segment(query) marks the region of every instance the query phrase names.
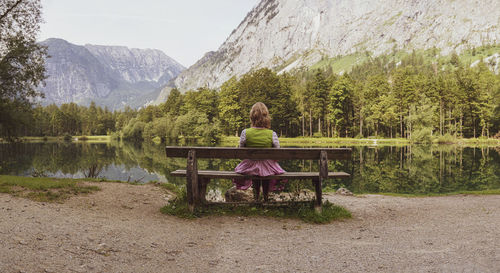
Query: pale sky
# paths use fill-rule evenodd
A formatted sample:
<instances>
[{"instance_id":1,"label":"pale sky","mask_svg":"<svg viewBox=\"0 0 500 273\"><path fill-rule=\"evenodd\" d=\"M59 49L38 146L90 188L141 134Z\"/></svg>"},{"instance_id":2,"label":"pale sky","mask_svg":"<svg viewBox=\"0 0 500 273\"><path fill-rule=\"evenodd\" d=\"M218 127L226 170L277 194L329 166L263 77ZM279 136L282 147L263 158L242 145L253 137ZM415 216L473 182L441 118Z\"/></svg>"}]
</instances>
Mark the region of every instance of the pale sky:
<instances>
[{"instance_id":1,"label":"pale sky","mask_svg":"<svg viewBox=\"0 0 500 273\"><path fill-rule=\"evenodd\" d=\"M61 38L78 45L90 44L103 45L116 45L127 46L131 48L152 48L161 50L184 66L188 67L193 64L207 52L217 50L230 34L239 24L247 14L260 0L42 0L44 24L41 26L40 41L50 38Z\"/></svg>"}]
</instances>

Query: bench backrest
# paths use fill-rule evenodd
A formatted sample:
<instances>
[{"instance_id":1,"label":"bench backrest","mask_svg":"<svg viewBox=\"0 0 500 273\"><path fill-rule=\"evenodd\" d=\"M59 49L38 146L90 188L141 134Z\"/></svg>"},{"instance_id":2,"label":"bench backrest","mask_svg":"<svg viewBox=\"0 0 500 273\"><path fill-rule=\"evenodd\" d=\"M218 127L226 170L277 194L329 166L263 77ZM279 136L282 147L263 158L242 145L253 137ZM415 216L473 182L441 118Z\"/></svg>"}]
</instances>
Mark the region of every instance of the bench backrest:
<instances>
[{"instance_id":1,"label":"bench backrest","mask_svg":"<svg viewBox=\"0 0 500 273\"><path fill-rule=\"evenodd\" d=\"M167 157L180 157L187 158L190 150L194 150L197 158L213 158L236 159L252 159L256 160L271 159L275 160L298 159L319 159L322 150L326 152L328 160L341 159L350 159L352 152L350 148L244 148L222 147L189 147L167 146L166 149L166 153Z\"/></svg>"}]
</instances>

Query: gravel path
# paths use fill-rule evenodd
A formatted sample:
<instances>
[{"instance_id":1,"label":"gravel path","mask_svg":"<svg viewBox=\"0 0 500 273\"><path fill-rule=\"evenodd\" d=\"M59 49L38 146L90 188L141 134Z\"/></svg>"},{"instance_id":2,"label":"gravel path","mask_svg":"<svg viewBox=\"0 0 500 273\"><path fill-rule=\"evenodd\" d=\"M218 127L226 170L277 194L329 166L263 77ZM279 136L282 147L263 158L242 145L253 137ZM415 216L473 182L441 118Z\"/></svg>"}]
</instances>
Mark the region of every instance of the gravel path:
<instances>
[{"instance_id":1,"label":"gravel path","mask_svg":"<svg viewBox=\"0 0 500 273\"><path fill-rule=\"evenodd\" d=\"M344 206L352 212L354 218L325 225L310 225L297 220L285 220L257 217L209 217L193 220L185 220L163 215L159 211L168 197L160 188L150 185L138 186L115 183L101 183L102 191L86 196L74 197L62 204L44 204L0 193L0 272L500 272L500 195L406 198L371 195L359 197L325 195L330 201Z\"/></svg>"}]
</instances>

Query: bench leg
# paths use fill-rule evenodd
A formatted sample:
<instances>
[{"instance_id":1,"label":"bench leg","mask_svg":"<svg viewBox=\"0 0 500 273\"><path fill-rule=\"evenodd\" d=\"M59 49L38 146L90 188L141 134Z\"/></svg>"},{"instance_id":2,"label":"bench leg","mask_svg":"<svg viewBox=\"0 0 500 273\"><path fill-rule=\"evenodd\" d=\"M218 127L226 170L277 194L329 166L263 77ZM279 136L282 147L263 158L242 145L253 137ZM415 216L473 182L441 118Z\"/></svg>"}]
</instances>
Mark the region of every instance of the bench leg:
<instances>
[{"instance_id":1,"label":"bench leg","mask_svg":"<svg viewBox=\"0 0 500 273\"><path fill-rule=\"evenodd\" d=\"M313 179L313 183L315 188L316 198L314 205L315 206L315 210L320 213L322 210L322 192L321 181L318 177L318 179Z\"/></svg>"},{"instance_id":2,"label":"bench leg","mask_svg":"<svg viewBox=\"0 0 500 273\"><path fill-rule=\"evenodd\" d=\"M191 149L188 153L187 163L186 176L186 187L188 203L189 211L193 212L197 204L199 204L198 181L199 183L198 176L197 164L196 151Z\"/></svg>"},{"instance_id":3,"label":"bench leg","mask_svg":"<svg viewBox=\"0 0 500 273\"><path fill-rule=\"evenodd\" d=\"M210 181L210 178L201 178L198 184L199 189L198 193L199 195L199 199L201 203L206 203L206 196L207 186Z\"/></svg>"},{"instance_id":4,"label":"bench leg","mask_svg":"<svg viewBox=\"0 0 500 273\"><path fill-rule=\"evenodd\" d=\"M265 203L266 202L268 202L269 186L269 182L271 181L267 180L262 180L263 195Z\"/></svg>"},{"instance_id":5,"label":"bench leg","mask_svg":"<svg viewBox=\"0 0 500 273\"><path fill-rule=\"evenodd\" d=\"M259 179L256 179L252 180L252 183L255 193L254 197L256 201L259 201L260 195L261 180Z\"/></svg>"}]
</instances>

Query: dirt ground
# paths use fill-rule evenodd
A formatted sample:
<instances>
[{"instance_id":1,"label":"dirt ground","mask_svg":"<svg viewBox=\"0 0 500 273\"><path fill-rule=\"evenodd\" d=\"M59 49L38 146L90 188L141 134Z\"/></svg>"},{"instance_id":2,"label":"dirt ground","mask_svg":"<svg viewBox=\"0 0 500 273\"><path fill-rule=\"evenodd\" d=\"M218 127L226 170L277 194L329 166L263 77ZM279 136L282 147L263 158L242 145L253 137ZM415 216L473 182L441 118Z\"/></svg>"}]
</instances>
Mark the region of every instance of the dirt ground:
<instances>
[{"instance_id":1,"label":"dirt ground","mask_svg":"<svg viewBox=\"0 0 500 273\"><path fill-rule=\"evenodd\" d=\"M62 204L42 203L0 194L0 272L500 272L500 195L406 198L371 195L359 197L331 195L324 196L330 201L344 206L352 212L354 218L325 225L306 224L298 220L286 220L258 217L211 217L189 220L163 215L159 211L168 197L161 188L150 185L138 186L115 183L101 183L102 191L85 196L74 197Z\"/></svg>"}]
</instances>

